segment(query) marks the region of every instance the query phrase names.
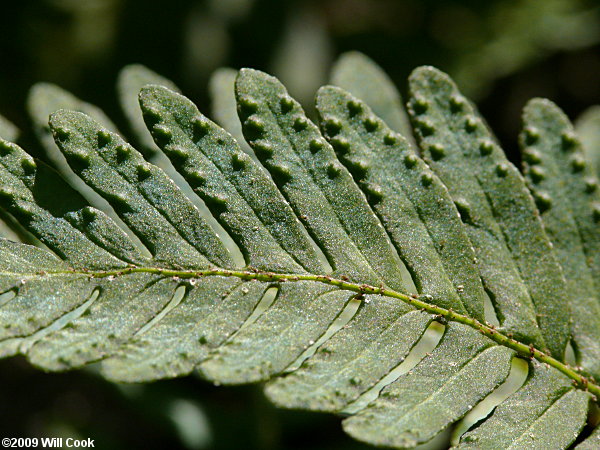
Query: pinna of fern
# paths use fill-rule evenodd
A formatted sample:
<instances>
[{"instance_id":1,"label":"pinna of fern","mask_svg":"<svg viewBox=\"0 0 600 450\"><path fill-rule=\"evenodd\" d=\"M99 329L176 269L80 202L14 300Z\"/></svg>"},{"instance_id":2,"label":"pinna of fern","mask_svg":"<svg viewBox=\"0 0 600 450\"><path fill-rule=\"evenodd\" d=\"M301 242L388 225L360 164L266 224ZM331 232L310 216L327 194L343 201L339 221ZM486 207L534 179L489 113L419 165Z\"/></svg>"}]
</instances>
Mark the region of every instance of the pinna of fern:
<instances>
[{"instance_id":1,"label":"pinna of fern","mask_svg":"<svg viewBox=\"0 0 600 450\"><path fill-rule=\"evenodd\" d=\"M593 413L600 389L594 378L600 377L600 199L595 178L575 133L563 113L548 100L534 99L525 107L522 136L523 174L511 164L478 113L447 75L429 66L416 69L410 78L407 112L385 74L361 54L344 54L333 71L332 85L321 88L316 97L318 125L312 122L277 79L256 70L220 71L212 82L219 118L235 137L207 118L169 82L139 66L125 68L119 83L125 113L132 121L131 131L143 154L130 145L100 111L47 84L33 89L28 105L40 140L65 178L9 141L0 142L0 203L10 224L35 245L0 239L0 355L22 354L43 370L66 370L101 361L103 376L115 381L142 382L194 373L219 385L264 382L266 395L279 407L342 413L344 430L355 438L375 445L406 448L426 442L457 422L467 423L471 409L504 386L516 359L527 361L527 377L476 426L454 433L457 447L503 448L595 448L600 438ZM411 356L433 326L443 327L442 337L422 359ZM567 344L573 344L577 368L564 361Z\"/></svg>"}]
</instances>

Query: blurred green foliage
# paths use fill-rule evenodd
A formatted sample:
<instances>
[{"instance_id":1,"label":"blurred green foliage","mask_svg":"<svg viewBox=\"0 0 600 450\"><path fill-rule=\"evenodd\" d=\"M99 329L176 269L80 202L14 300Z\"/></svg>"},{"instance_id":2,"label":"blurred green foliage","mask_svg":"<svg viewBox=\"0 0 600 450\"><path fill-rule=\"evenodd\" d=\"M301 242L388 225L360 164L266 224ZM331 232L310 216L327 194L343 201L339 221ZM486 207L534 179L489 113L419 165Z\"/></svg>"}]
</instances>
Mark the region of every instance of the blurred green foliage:
<instances>
[{"instance_id":1,"label":"blurred green foliage","mask_svg":"<svg viewBox=\"0 0 600 450\"><path fill-rule=\"evenodd\" d=\"M168 2L137 0L25 0L6 4L0 46L5 69L0 74L0 112L23 128L26 123L22 105L29 86L38 81L54 82L88 101L100 104L112 117L118 110L113 94L115 73L124 65L136 62L143 64L173 80L202 107L207 108L207 79L215 69L222 66L240 67L249 66L273 73L282 79L293 94L306 104L310 103L316 87L325 83L332 58L344 51L359 50L377 61L404 91L407 74L417 65L428 64L437 66L455 78L465 93L477 101L501 139L511 146L518 129L520 109L528 98L542 96L552 98L573 118L590 105L600 103L600 5L594 0L389 0L175 0Z\"/></svg>"},{"instance_id":2,"label":"blurred green foliage","mask_svg":"<svg viewBox=\"0 0 600 450\"><path fill-rule=\"evenodd\" d=\"M417 65L432 64L452 74L467 95L474 99L511 156L515 157L521 108L531 96L551 97L573 118L592 105L600 103L600 5L594 0L295 0L172 0L165 2L142 0L27 0L3 4L4 19L0 39L3 69L0 73L0 113L18 125L24 146L40 155L24 108L29 88L38 81L52 82L101 107L122 127L122 122L114 89L116 73L126 64L141 63L175 81L205 112L209 112L207 81L214 70L222 66L259 68L277 75L309 110L316 87L326 83L333 58L343 52L357 49L377 61L404 92L407 74ZM0 361L0 391L2 395L0 430L3 437L47 436L92 437L100 448L158 448L357 449L366 448L342 434L337 418L276 410L265 401L258 386L218 389L191 377L141 386L114 386L95 376L93 369L75 373L46 375L35 370L21 360Z\"/></svg>"}]
</instances>

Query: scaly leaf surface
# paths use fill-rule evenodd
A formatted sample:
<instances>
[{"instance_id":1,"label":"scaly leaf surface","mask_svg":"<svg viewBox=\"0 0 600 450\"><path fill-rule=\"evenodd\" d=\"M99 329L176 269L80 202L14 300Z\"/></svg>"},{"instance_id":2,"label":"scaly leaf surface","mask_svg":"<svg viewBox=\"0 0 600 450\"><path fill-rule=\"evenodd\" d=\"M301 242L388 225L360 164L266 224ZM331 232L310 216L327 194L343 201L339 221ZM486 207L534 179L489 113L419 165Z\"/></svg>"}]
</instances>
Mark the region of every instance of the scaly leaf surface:
<instances>
[{"instance_id":1,"label":"scaly leaf surface","mask_svg":"<svg viewBox=\"0 0 600 450\"><path fill-rule=\"evenodd\" d=\"M591 399L600 394L600 388L591 377L597 370L595 318L583 317L597 299L597 219L593 207L597 195L576 162L581 153L567 121L551 104L533 102L526 111L525 154L536 151L557 177L550 185L535 183L533 165L526 170L529 184L508 161L472 107L443 73L424 67L412 75L410 110L424 158L362 101L337 87L323 87L317 96L318 127L276 78L247 68L235 80L235 97L243 135L258 159L250 158L231 135L201 114L190 100L162 85L136 81L142 118L156 146L169 160L165 170L147 160L113 130L83 112L40 108L39 130L51 134L72 171L109 205L118 221L99 210L51 168L32 158L17 145L0 140L0 206L38 238L42 248L0 239L0 356L21 354L45 370L64 370L100 361L103 375L116 381L141 382L195 373L217 384L236 384L265 381L268 398L283 407L345 413L344 429L357 439L377 445L411 447L427 441L464 417L508 378L513 357L530 359L527 381L462 438L459 445L480 448L568 448L584 427ZM414 355L435 321L444 335L422 359ZM571 332L583 372L564 363L564 349ZM485 322L486 293L495 304L501 324L499 329ZM542 210L541 189L568 206ZM596 430L580 446L595 445ZM531 142L531 126L539 130L539 139ZM133 110L131 86L126 88L129 108ZM51 112L47 130L41 118ZM411 367L402 371L402 363L412 359ZM178 174L181 190L169 174ZM386 91L376 82L372 89Z\"/></svg>"}]
</instances>

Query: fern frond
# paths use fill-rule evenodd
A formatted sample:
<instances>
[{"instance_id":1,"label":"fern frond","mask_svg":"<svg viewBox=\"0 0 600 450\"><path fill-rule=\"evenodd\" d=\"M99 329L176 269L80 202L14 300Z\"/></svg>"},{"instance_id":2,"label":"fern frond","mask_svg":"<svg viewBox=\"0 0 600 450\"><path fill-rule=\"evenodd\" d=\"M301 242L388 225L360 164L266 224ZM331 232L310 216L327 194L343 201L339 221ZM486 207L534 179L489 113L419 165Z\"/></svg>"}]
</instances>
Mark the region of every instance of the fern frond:
<instances>
[{"instance_id":1,"label":"fern frond","mask_svg":"<svg viewBox=\"0 0 600 450\"><path fill-rule=\"evenodd\" d=\"M429 67L418 68L410 78L409 112L420 151L397 131L412 135L402 120L403 111L387 80L368 60L355 55L358 79L364 79L373 91L348 78L346 63L339 63L335 77L348 84L366 103L339 87L325 86L317 94L318 124L313 123L277 79L257 70L241 69L235 80L235 100L243 134L257 159L250 157L230 134L204 116L190 100L169 88L169 81L133 65L120 78L123 105L149 161L126 141L97 110L50 86L38 86L29 100L39 134L49 151L64 155L63 173L75 173L96 196L83 196L50 167L34 159L16 144L0 140L0 206L45 244L40 248L0 238L0 356L22 354L44 370L65 370L100 361L103 376L116 381L141 382L195 373L217 384L266 383L266 396L282 407L343 413L343 428L354 438L373 444L403 448L426 442L457 422L507 380L514 358L526 359L529 370L525 383L460 438L459 448L568 448L584 428L591 401L597 401L600 323L597 316L600 243L597 184L566 118L552 103L535 99L524 109L524 176L509 162L478 113L445 73ZM213 82L219 121L231 123L231 72L222 72ZM444 335L423 358L413 352L435 322ZM565 363L565 348L572 338L579 368ZM488 299L497 313L498 327L486 322ZM594 446L599 434L596 429L580 447ZM101 197L114 217L95 207ZM398 370L410 358L416 359L404 370ZM386 117L377 117L368 102ZM49 127L42 121L50 113Z\"/></svg>"}]
</instances>

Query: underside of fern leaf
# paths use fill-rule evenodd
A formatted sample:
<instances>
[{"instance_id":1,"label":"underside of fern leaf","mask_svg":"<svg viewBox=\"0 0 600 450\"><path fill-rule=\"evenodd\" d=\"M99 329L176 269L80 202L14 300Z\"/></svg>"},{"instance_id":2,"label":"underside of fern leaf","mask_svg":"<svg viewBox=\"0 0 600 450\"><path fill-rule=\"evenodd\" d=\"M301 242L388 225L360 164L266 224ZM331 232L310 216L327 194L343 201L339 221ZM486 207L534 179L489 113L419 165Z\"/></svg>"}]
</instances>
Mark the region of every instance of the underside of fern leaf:
<instances>
[{"instance_id":1,"label":"underside of fern leaf","mask_svg":"<svg viewBox=\"0 0 600 450\"><path fill-rule=\"evenodd\" d=\"M36 247L0 238L0 355L22 354L44 370L66 370L99 361L107 379L140 382L195 373L219 385L264 382L267 396L281 407L342 413L344 430L359 440L382 446L411 447L427 441L459 420L507 379L513 357L529 360L527 381L480 424L461 436L459 448L566 448L575 441L600 390L593 378L600 376L599 194L573 129L558 109L547 101L533 101L525 110L522 141L525 177L510 163L476 111L446 75L429 67L417 69L410 78L409 114L419 149L375 115L367 104L337 86L322 87L317 96L318 125L313 123L275 77L243 68L235 79L235 97L248 154L231 135L200 113L190 100L172 90L169 82L134 65L120 79L123 96L150 80L138 93L142 116L131 120L147 155L162 150L170 164L152 164L116 132L80 111L50 111L49 130L72 172L96 193L82 196L53 170L8 141L0 141L0 206L44 244ZM361 96L360 79L385 93L393 89L367 59L341 63L335 76ZM380 385L408 356L434 321L445 329L436 348L408 370ZM384 107L393 126L405 130L398 100ZM489 299L497 315L498 327L486 322L485 304ZM565 349L571 339L579 367L565 363ZM166 172L172 170L187 184L181 190ZM103 213L93 202L100 196L112 209ZM223 80L214 90L218 96L230 82ZM137 109L125 100L125 110L134 117ZM140 128L143 119L156 147ZM597 430L581 446L597 442ZM348 63L358 72L348 79ZM342 321L354 304L356 312ZM46 129L38 123L42 140Z\"/></svg>"}]
</instances>

